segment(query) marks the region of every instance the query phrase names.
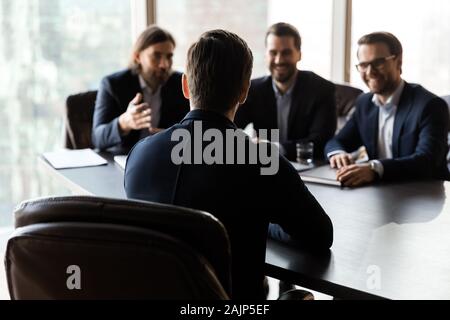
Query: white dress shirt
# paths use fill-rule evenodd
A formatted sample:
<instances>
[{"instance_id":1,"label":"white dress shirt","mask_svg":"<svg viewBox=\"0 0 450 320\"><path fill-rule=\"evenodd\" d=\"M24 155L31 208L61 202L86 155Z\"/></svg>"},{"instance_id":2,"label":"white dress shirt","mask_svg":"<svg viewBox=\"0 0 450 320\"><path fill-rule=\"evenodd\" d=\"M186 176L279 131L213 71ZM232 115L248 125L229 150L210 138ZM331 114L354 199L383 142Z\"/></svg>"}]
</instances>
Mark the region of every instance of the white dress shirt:
<instances>
[{"instance_id":1,"label":"white dress shirt","mask_svg":"<svg viewBox=\"0 0 450 320\"><path fill-rule=\"evenodd\" d=\"M151 124L153 128L158 128L160 120L161 114L161 107L162 103L161 94L161 84L158 88L154 93L151 88L147 85L146 81L139 74L139 80L140 84L143 94L143 100L150 106L151 112Z\"/></svg>"},{"instance_id":2,"label":"white dress shirt","mask_svg":"<svg viewBox=\"0 0 450 320\"><path fill-rule=\"evenodd\" d=\"M288 139L288 120L291 107L292 101L293 90L296 84L296 77L290 88L283 94L276 85L275 81L272 81L273 88L277 106L277 114L278 126L280 134L279 139L281 143L286 143Z\"/></svg>"},{"instance_id":3,"label":"white dress shirt","mask_svg":"<svg viewBox=\"0 0 450 320\"><path fill-rule=\"evenodd\" d=\"M400 84L394 92L388 99L385 104L382 103L377 95L373 95L372 102L379 108L378 131L378 159L389 159L393 158L393 154L392 150L394 123L398 105L405 85L405 82L402 80Z\"/></svg>"},{"instance_id":4,"label":"white dress shirt","mask_svg":"<svg viewBox=\"0 0 450 320\"><path fill-rule=\"evenodd\" d=\"M378 159L393 159L393 153L392 149L393 139L393 133L396 113L405 84L406 83L402 80L400 84L394 92L388 99L384 105L376 94L373 96L372 101L379 109L378 128L378 139L377 143ZM381 179L384 173L384 168L382 164L379 160L372 160L374 170L375 170Z\"/></svg>"}]
</instances>

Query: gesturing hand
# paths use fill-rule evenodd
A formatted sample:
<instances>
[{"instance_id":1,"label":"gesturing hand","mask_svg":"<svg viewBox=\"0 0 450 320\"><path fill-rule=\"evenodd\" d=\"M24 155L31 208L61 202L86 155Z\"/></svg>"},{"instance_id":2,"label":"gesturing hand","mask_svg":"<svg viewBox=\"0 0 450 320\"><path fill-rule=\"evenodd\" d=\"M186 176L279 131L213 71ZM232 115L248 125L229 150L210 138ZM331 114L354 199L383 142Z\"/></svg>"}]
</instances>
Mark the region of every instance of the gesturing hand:
<instances>
[{"instance_id":1,"label":"gesturing hand","mask_svg":"<svg viewBox=\"0 0 450 320\"><path fill-rule=\"evenodd\" d=\"M119 126L122 134L125 135L129 134L131 130L139 130L147 128L150 130L151 128L151 110L148 104L143 101L143 97L141 93L138 93L134 99L130 103L125 113L122 114L119 118Z\"/></svg>"}]
</instances>

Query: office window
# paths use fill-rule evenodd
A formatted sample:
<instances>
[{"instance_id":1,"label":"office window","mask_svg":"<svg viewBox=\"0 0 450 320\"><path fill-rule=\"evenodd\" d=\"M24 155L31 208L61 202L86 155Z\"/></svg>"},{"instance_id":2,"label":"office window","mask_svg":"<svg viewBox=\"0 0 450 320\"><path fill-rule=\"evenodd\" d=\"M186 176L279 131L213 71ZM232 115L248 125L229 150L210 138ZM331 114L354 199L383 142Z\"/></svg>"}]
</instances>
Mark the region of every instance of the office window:
<instances>
[{"instance_id":1,"label":"office window","mask_svg":"<svg viewBox=\"0 0 450 320\"><path fill-rule=\"evenodd\" d=\"M302 38L302 60L299 64L299 68L305 70L311 70L325 78L329 79L331 75L332 33L332 18L333 0L322 0L318 1L304 0L269 0L269 8L268 25L281 21L287 22L293 24L299 31Z\"/></svg>"},{"instance_id":2,"label":"office window","mask_svg":"<svg viewBox=\"0 0 450 320\"><path fill-rule=\"evenodd\" d=\"M302 69L313 70L326 78L330 77L331 53L331 44L332 0L323 0L317 3L307 0L271 0L247 1L244 6L241 0L230 0L225 3L221 0L162 0L156 2L156 19L158 24L172 32L178 43L174 59L174 69L184 70L187 52L191 44L205 31L218 28L225 29L236 33L247 41L254 54L254 64L253 77L261 76L268 73L264 59L265 45L264 41L267 28L273 23L282 21L291 23L298 28L303 39L303 59L298 66Z\"/></svg>"},{"instance_id":3,"label":"office window","mask_svg":"<svg viewBox=\"0 0 450 320\"><path fill-rule=\"evenodd\" d=\"M405 80L421 84L429 90L439 95L445 95L450 94L450 40L450 2L446 0L433 0L425 1L421 0L397 1L380 0L375 2L356 0L353 4L352 58L352 65L357 63L356 53L358 40L362 35L375 31L389 31L398 37L404 47L403 68L403 76ZM351 78L352 83L365 88L356 69L352 66Z\"/></svg>"},{"instance_id":4,"label":"office window","mask_svg":"<svg viewBox=\"0 0 450 320\"><path fill-rule=\"evenodd\" d=\"M131 45L130 2L122 0L104 0L100 1L80 0L1 0L0 5L0 64L2 72L0 79L0 179L0 228L12 223L11 211L16 204L25 199L52 194L65 194L69 192L54 181L37 163L37 158L40 153L58 148L63 146L63 120L65 100L69 94L97 88L101 77L126 66L128 55Z\"/></svg>"}]
</instances>

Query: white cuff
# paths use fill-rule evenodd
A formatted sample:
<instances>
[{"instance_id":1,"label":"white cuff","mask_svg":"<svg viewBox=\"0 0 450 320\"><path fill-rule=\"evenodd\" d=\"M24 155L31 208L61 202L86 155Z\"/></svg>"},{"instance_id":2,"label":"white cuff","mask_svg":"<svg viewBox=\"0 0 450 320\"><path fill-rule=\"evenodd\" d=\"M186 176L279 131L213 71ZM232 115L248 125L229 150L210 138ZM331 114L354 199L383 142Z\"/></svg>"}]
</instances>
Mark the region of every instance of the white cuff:
<instances>
[{"instance_id":1,"label":"white cuff","mask_svg":"<svg viewBox=\"0 0 450 320\"><path fill-rule=\"evenodd\" d=\"M327 158L330 160L333 156L338 154L342 154L347 153L343 150L337 150L330 152L327 154Z\"/></svg>"},{"instance_id":2,"label":"white cuff","mask_svg":"<svg viewBox=\"0 0 450 320\"><path fill-rule=\"evenodd\" d=\"M369 162L374 171L378 174L379 178L382 178L384 174L384 167L382 163L378 160L371 160Z\"/></svg>"}]
</instances>

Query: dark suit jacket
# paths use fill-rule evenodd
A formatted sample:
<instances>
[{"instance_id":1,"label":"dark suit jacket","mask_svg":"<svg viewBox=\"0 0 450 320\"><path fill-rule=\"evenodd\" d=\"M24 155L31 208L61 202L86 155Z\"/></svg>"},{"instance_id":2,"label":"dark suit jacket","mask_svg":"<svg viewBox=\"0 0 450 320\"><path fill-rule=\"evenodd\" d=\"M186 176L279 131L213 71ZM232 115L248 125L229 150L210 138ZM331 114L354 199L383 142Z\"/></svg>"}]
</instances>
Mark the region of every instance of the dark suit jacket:
<instances>
[{"instance_id":1,"label":"dark suit jacket","mask_svg":"<svg viewBox=\"0 0 450 320\"><path fill-rule=\"evenodd\" d=\"M444 101L419 85L407 83L401 96L394 121L393 144L393 159L384 159L380 160L384 167L384 173L383 180L389 181L394 180L427 178L446 179L450 178L446 164L447 144L447 134L449 126L449 118L447 106ZM359 97L356 102L356 111L346 125L335 138L326 145L325 153L340 150L351 152L357 149L361 146L365 146L370 159L377 159L378 124L379 108L372 103L373 93L368 93Z\"/></svg>"},{"instance_id":2,"label":"dark suit jacket","mask_svg":"<svg viewBox=\"0 0 450 320\"><path fill-rule=\"evenodd\" d=\"M288 142L282 144L286 152L287 159L295 160L296 156L295 146L297 141L310 141L314 142L314 158L323 160L323 148L328 140L332 138L335 132L337 123L335 96L335 88L334 84L309 71L298 71L297 80L293 92L292 100L288 122ZM252 80L248 98L245 104L240 107L236 115L235 122L241 129L253 121L255 130L264 129L278 129L278 124L277 107L275 95L272 84L272 77L268 76Z\"/></svg>"},{"instance_id":3,"label":"dark suit jacket","mask_svg":"<svg viewBox=\"0 0 450 320\"><path fill-rule=\"evenodd\" d=\"M192 133L194 121L201 121L204 129L216 128L223 132L228 129L236 130L236 126L223 116L211 111L196 110L189 113L182 122L167 130L139 142L131 151L127 163L125 174L125 191L130 198L177 205L206 211L217 217L225 226L230 237L232 254L232 266L233 298L264 299L263 284L266 240L269 221L280 224L293 238L307 248L327 250L332 245L333 233L331 221L318 203L305 186L296 171L285 158L276 154L280 161L278 174L271 176L261 176L260 165L206 165L172 164L171 151L178 142L171 142L172 133L177 129L185 129Z\"/></svg>"},{"instance_id":4,"label":"dark suit jacket","mask_svg":"<svg viewBox=\"0 0 450 320\"><path fill-rule=\"evenodd\" d=\"M131 70L127 69L116 73L106 77L102 80L97 97L94 114L92 136L92 140L95 147L102 150L107 149L114 152L127 153L141 137L140 131L133 131L128 135L122 138L119 132L118 117L126 111L129 104L134 98L137 93L142 93L138 75L134 74ZM181 73L174 72L165 84L161 89L161 116L158 128L167 128L180 121L189 111L189 100L184 98L181 87Z\"/></svg>"}]
</instances>

